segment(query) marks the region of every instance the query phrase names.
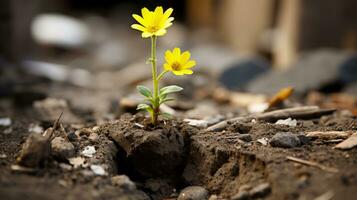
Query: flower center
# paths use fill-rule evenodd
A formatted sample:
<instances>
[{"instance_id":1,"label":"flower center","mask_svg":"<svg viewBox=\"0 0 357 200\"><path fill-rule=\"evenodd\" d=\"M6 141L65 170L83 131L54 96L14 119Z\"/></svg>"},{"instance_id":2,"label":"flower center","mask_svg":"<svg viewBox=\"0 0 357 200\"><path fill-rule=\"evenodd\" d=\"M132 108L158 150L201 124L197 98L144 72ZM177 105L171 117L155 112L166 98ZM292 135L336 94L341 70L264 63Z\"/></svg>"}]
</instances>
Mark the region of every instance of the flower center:
<instances>
[{"instance_id":1,"label":"flower center","mask_svg":"<svg viewBox=\"0 0 357 200\"><path fill-rule=\"evenodd\" d=\"M158 30L159 29L155 26L150 26L146 29L148 29L148 32L153 33L157 32Z\"/></svg>"},{"instance_id":2,"label":"flower center","mask_svg":"<svg viewBox=\"0 0 357 200\"><path fill-rule=\"evenodd\" d=\"M171 68L175 71L180 71L181 69L181 64L177 62L174 62L171 66Z\"/></svg>"}]
</instances>

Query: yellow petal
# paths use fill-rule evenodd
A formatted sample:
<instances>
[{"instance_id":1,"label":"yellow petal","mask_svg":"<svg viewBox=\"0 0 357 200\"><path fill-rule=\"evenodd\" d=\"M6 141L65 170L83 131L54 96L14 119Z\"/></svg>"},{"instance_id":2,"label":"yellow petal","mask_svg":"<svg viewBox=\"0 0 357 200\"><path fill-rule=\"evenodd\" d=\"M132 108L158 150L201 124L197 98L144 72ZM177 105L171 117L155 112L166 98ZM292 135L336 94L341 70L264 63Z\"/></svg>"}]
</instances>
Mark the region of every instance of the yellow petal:
<instances>
[{"instance_id":1,"label":"yellow petal","mask_svg":"<svg viewBox=\"0 0 357 200\"><path fill-rule=\"evenodd\" d=\"M141 11L142 13L143 19L147 20L148 19L150 15L150 11L145 7L144 8L143 7Z\"/></svg>"},{"instance_id":2,"label":"yellow petal","mask_svg":"<svg viewBox=\"0 0 357 200\"><path fill-rule=\"evenodd\" d=\"M186 69L194 67L196 64L196 62L192 60L189 61L184 65L184 69Z\"/></svg>"},{"instance_id":3,"label":"yellow petal","mask_svg":"<svg viewBox=\"0 0 357 200\"><path fill-rule=\"evenodd\" d=\"M163 28L165 29L171 26L173 24L169 22L170 23L165 23L165 24Z\"/></svg>"},{"instance_id":4,"label":"yellow petal","mask_svg":"<svg viewBox=\"0 0 357 200\"><path fill-rule=\"evenodd\" d=\"M178 48L174 48L173 53L174 59L177 60L179 59L181 52L182 51Z\"/></svg>"},{"instance_id":5,"label":"yellow petal","mask_svg":"<svg viewBox=\"0 0 357 200\"><path fill-rule=\"evenodd\" d=\"M166 34L167 33L166 29L160 29L159 31L155 32L155 35L158 36L162 36Z\"/></svg>"},{"instance_id":6,"label":"yellow petal","mask_svg":"<svg viewBox=\"0 0 357 200\"><path fill-rule=\"evenodd\" d=\"M164 18L166 19L169 18L173 11L173 10L174 9L170 8L166 10L164 14Z\"/></svg>"},{"instance_id":7,"label":"yellow petal","mask_svg":"<svg viewBox=\"0 0 357 200\"><path fill-rule=\"evenodd\" d=\"M152 34L154 33L147 32L143 32L142 35L143 38L148 38L154 35Z\"/></svg>"},{"instance_id":8,"label":"yellow petal","mask_svg":"<svg viewBox=\"0 0 357 200\"><path fill-rule=\"evenodd\" d=\"M161 17L163 14L163 9L160 5L158 8L157 6L154 12L156 15Z\"/></svg>"},{"instance_id":9,"label":"yellow petal","mask_svg":"<svg viewBox=\"0 0 357 200\"><path fill-rule=\"evenodd\" d=\"M146 28L138 24L135 24L131 25L131 28L141 31L145 32L146 30Z\"/></svg>"},{"instance_id":10,"label":"yellow petal","mask_svg":"<svg viewBox=\"0 0 357 200\"><path fill-rule=\"evenodd\" d=\"M137 21L144 26L146 26L146 21L140 16L136 14L133 14L132 17Z\"/></svg>"},{"instance_id":11,"label":"yellow petal","mask_svg":"<svg viewBox=\"0 0 357 200\"><path fill-rule=\"evenodd\" d=\"M188 75L193 74L193 71L188 69L187 69L181 71L183 72L181 73L186 74L190 74Z\"/></svg>"},{"instance_id":12,"label":"yellow petal","mask_svg":"<svg viewBox=\"0 0 357 200\"><path fill-rule=\"evenodd\" d=\"M172 71L175 75L179 76L184 75L183 71Z\"/></svg>"},{"instance_id":13,"label":"yellow petal","mask_svg":"<svg viewBox=\"0 0 357 200\"><path fill-rule=\"evenodd\" d=\"M191 55L189 51L185 51L181 56L181 60L180 58L181 63L187 63L190 58Z\"/></svg>"},{"instance_id":14,"label":"yellow petal","mask_svg":"<svg viewBox=\"0 0 357 200\"><path fill-rule=\"evenodd\" d=\"M172 52L168 50L165 52L165 59L167 63L172 63L174 61L174 57Z\"/></svg>"}]
</instances>

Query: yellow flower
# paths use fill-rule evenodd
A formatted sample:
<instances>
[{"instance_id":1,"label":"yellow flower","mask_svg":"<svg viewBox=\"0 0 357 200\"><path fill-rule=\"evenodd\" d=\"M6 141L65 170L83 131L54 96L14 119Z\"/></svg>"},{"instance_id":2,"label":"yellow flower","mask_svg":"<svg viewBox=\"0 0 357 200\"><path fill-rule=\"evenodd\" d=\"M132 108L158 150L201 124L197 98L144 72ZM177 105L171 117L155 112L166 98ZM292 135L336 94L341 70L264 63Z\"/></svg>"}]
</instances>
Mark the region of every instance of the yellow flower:
<instances>
[{"instance_id":1,"label":"yellow flower","mask_svg":"<svg viewBox=\"0 0 357 200\"><path fill-rule=\"evenodd\" d=\"M190 60L191 55L189 51L186 51L181 54L181 50L178 48L176 48L172 51L166 51L165 56L166 64L165 62L164 67L165 71L171 71L176 75L180 75L191 74L194 72L190 69L196 65L196 63L194 60Z\"/></svg>"},{"instance_id":2,"label":"yellow flower","mask_svg":"<svg viewBox=\"0 0 357 200\"><path fill-rule=\"evenodd\" d=\"M134 24L130 27L137 30L142 31L142 38L146 38L154 36L162 36L167 33L166 28L167 28L171 26L174 19L174 18L169 16L173 13L173 9L171 8L167 9L164 13L162 7L156 7L155 11L150 11L146 8L141 9L142 15L142 16L135 14L132 15L134 19L140 23L141 24Z\"/></svg>"}]
</instances>

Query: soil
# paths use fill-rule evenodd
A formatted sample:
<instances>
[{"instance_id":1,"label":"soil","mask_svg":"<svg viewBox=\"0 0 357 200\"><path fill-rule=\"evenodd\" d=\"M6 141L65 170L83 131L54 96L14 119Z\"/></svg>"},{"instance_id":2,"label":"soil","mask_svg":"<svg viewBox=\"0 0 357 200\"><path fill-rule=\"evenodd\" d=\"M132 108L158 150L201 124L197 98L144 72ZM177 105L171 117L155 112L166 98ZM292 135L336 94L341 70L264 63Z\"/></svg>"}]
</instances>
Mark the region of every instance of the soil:
<instances>
[{"instance_id":1,"label":"soil","mask_svg":"<svg viewBox=\"0 0 357 200\"><path fill-rule=\"evenodd\" d=\"M147 124L146 120L141 116L127 114L118 119L99 126L90 122L79 125L71 124L63 124L68 137L75 148L75 154L79 157L84 147L91 145L95 147L96 153L94 157L86 159L87 166L74 167L68 161L51 157L35 169L20 171L12 169L24 143L29 135L30 124L40 124L45 128L51 126L28 116L31 111L18 111L11 114L10 107L1 113L14 119L11 126L0 127L0 193L1 199L144 199L175 199L183 188L190 186L202 186L218 199L238 199L237 195L248 190L251 199L313 199L322 195L332 195L334 199L355 199L357 188L357 148L343 151L332 148L336 143L319 140L308 140L300 146L292 148L279 148L261 144L258 140L264 138L271 139L277 132L290 132L298 136L309 131L357 131L357 120L353 117L336 114L310 120L299 120L296 127L263 122L233 123L223 131L209 132L204 129L190 126L178 119L162 120L160 125L155 128ZM315 162L327 167L338 169L338 172L332 172L286 160L288 156ZM136 189L123 187L113 183L113 177L125 174L136 184ZM106 174L102 176L96 175L88 168L92 164L99 164L105 166ZM267 184L268 190L253 192L261 184Z\"/></svg>"}]
</instances>

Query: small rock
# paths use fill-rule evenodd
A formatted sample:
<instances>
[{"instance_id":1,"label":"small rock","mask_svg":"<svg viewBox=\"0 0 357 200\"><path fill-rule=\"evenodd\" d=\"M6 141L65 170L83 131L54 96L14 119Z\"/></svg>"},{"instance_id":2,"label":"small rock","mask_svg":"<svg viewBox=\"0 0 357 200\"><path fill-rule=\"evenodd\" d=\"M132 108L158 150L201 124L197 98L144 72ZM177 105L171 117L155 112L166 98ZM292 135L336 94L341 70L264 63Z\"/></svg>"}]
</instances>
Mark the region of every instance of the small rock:
<instances>
[{"instance_id":1,"label":"small rock","mask_svg":"<svg viewBox=\"0 0 357 200\"><path fill-rule=\"evenodd\" d=\"M26 141L23 145L20 155L17 159L17 163L22 166L27 167L36 168L40 167L41 164L50 157L51 147L51 145L48 138L39 134L35 133L31 133L33 134L30 134Z\"/></svg>"},{"instance_id":2,"label":"small rock","mask_svg":"<svg viewBox=\"0 0 357 200\"><path fill-rule=\"evenodd\" d=\"M188 122L188 126L189 125L202 128L206 128L208 126L208 122L205 120L188 119L187 119L182 120L185 122Z\"/></svg>"},{"instance_id":3,"label":"small rock","mask_svg":"<svg viewBox=\"0 0 357 200\"><path fill-rule=\"evenodd\" d=\"M94 141L98 141L99 137L98 134L94 133L91 133L89 137L88 136L89 140L96 142Z\"/></svg>"},{"instance_id":4,"label":"small rock","mask_svg":"<svg viewBox=\"0 0 357 200\"><path fill-rule=\"evenodd\" d=\"M7 157L7 155L2 153L1 155L0 153L0 159L8 158Z\"/></svg>"},{"instance_id":5,"label":"small rock","mask_svg":"<svg viewBox=\"0 0 357 200\"><path fill-rule=\"evenodd\" d=\"M103 176L107 174L103 167L100 165L90 165L90 169L92 170L95 175Z\"/></svg>"},{"instance_id":6,"label":"small rock","mask_svg":"<svg viewBox=\"0 0 357 200\"><path fill-rule=\"evenodd\" d=\"M75 148L74 148L73 144L65 140L64 138L60 137L55 137L51 142L52 153L55 157L64 158L69 158L73 156L74 156L75 152Z\"/></svg>"},{"instance_id":7,"label":"small rock","mask_svg":"<svg viewBox=\"0 0 357 200\"><path fill-rule=\"evenodd\" d=\"M184 188L180 193L178 199L179 200L207 200L209 196L209 195L208 191L204 188L200 186L191 186Z\"/></svg>"},{"instance_id":8,"label":"small rock","mask_svg":"<svg viewBox=\"0 0 357 200\"><path fill-rule=\"evenodd\" d=\"M355 133L347 139L340 143L335 146L334 148L340 149L342 150L346 150L351 149L357 146L357 133Z\"/></svg>"},{"instance_id":9,"label":"small rock","mask_svg":"<svg viewBox=\"0 0 357 200\"><path fill-rule=\"evenodd\" d=\"M301 145L306 145L311 143L311 142L310 138L306 136L303 134L298 134L297 137L299 138Z\"/></svg>"},{"instance_id":10,"label":"small rock","mask_svg":"<svg viewBox=\"0 0 357 200\"><path fill-rule=\"evenodd\" d=\"M211 195L208 200L218 200L218 196L216 195Z\"/></svg>"},{"instance_id":11,"label":"small rock","mask_svg":"<svg viewBox=\"0 0 357 200\"><path fill-rule=\"evenodd\" d=\"M135 190L136 188L136 187L135 183L130 180L128 176L124 175L117 175L113 177L112 176L111 181L112 185L117 186L124 189L129 190Z\"/></svg>"},{"instance_id":12,"label":"small rock","mask_svg":"<svg viewBox=\"0 0 357 200\"><path fill-rule=\"evenodd\" d=\"M96 153L95 147L93 146L86 146L82 152L81 153L83 156L91 158L94 156L92 155Z\"/></svg>"},{"instance_id":13,"label":"small rock","mask_svg":"<svg viewBox=\"0 0 357 200\"><path fill-rule=\"evenodd\" d=\"M301 143L298 137L295 135L289 132L282 132L275 134L270 141L270 145L273 147L291 148L296 147L301 145Z\"/></svg>"},{"instance_id":14,"label":"small rock","mask_svg":"<svg viewBox=\"0 0 357 200\"><path fill-rule=\"evenodd\" d=\"M239 193L235 195L230 199L233 200L248 200L250 199L250 195L249 192L242 190L244 191L237 192Z\"/></svg>"},{"instance_id":15,"label":"small rock","mask_svg":"<svg viewBox=\"0 0 357 200\"><path fill-rule=\"evenodd\" d=\"M37 124L30 124L30 126L28 130L30 133L38 133L39 134L43 132L44 131L43 128L44 127L42 127Z\"/></svg>"},{"instance_id":16,"label":"small rock","mask_svg":"<svg viewBox=\"0 0 357 200\"><path fill-rule=\"evenodd\" d=\"M248 142L252 141L252 138L250 134L239 134L238 137L238 139L242 140L246 142Z\"/></svg>"},{"instance_id":17,"label":"small rock","mask_svg":"<svg viewBox=\"0 0 357 200\"><path fill-rule=\"evenodd\" d=\"M69 141L73 142L77 140L78 139L77 135L73 132L71 132L67 134L67 139L68 137Z\"/></svg>"},{"instance_id":18,"label":"small rock","mask_svg":"<svg viewBox=\"0 0 357 200\"><path fill-rule=\"evenodd\" d=\"M0 126L6 126L4 127L9 126L13 123L12 122L10 118L9 118L0 118Z\"/></svg>"},{"instance_id":19,"label":"small rock","mask_svg":"<svg viewBox=\"0 0 357 200\"><path fill-rule=\"evenodd\" d=\"M251 189L249 193L252 198L261 198L266 196L271 192L271 188L269 183L263 183L255 187L252 190Z\"/></svg>"},{"instance_id":20,"label":"small rock","mask_svg":"<svg viewBox=\"0 0 357 200\"><path fill-rule=\"evenodd\" d=\"M258 142L264 146L266 146L267 145L269 140L267 139L269 138L263 137L265 138L258 139L257 142Z\"/></svg>"},{"instance_id":21,"label":"small rock","mask_svg":"<svg viewBox=\"0 0 357 200\"><path fill-rule=\"evenodd\" d=\"M81 157L73 157L75 158L70 158L68 159L70 164L73 165L73 166L75 169L81 166L84 167L85 167L84 165L85 159Z\"/></svg>"},{"instance_id":22,"label":"small rock","mask_svg":"<svg viewBox=\"0 0 357 200\"><path fill-rule=\"evenodd\" d=\"M281 125L285 125L293 127L296 127L297 125L297 120L295 119L288 118L284 120L279 120L274 124Z\"/></svg>"}]
</instances>

